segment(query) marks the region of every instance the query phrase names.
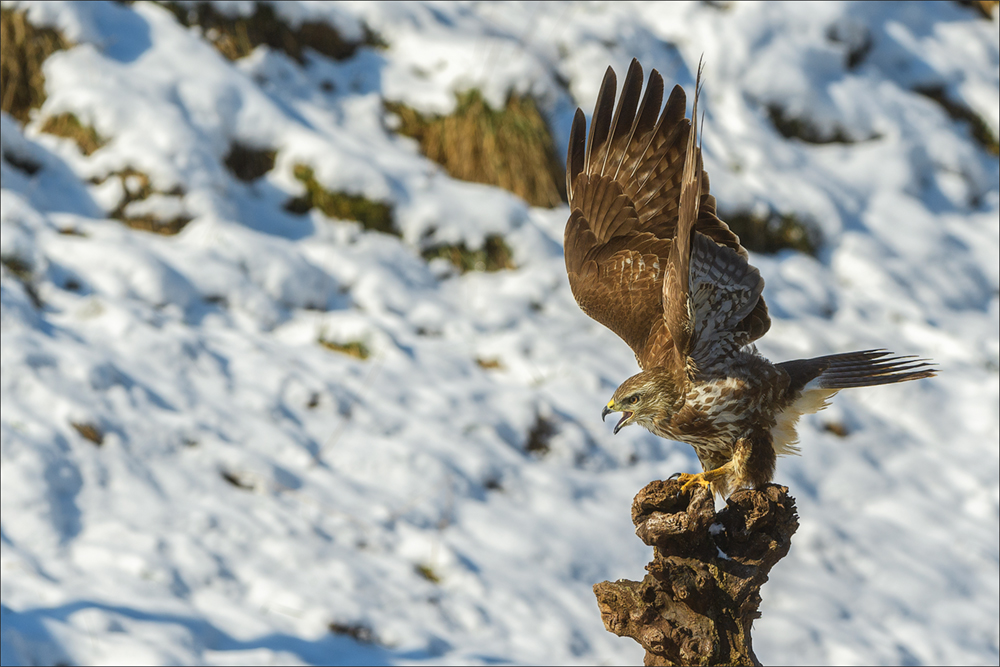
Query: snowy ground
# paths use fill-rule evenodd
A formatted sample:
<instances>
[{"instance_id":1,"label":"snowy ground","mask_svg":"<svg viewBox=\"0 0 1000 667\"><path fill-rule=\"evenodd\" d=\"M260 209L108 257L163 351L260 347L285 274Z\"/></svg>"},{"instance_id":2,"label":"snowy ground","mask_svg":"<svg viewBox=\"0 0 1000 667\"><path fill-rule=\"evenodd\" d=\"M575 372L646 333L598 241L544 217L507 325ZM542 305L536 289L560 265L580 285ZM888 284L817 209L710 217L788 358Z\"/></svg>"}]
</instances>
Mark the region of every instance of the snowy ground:
<instances>
[{"instance_id":1,"label":"snowy ground","mask_svg":"<svg viewBox=\"0 0 1000 667\"><path fill-rule=\"evenodd\" d=\"M591 109L606 65L623 74L631 57L689 88L698 58L705 54L706 166L722 211L753 207L811 217L825 240L817 259L790 252L752 258L764 277L774 325L760 349L774 360L877 347L934 358L943 372L934 380L844 393L801 427L802 456L779 461L777 478L797 499L802 526L766 588L754 646L764 664L996 664L1000 658L1000 472L998 464L1000 381L1000 167L961 123L914 87L938 85L1000 133L998 25L955 3L876 4L278 4L286 20L328 20L349 36L370 25L390 45L337 62L312 53L304 66L264 46L235 65L157 5L27 3L34 22L58 26L78 45L45 61L47 102L27 128L2 116L3 154L42 166L33 176L2 161L2 253L28 265L41 310L6 266L2 274L2 663L639 663L641 649L604 631L590 587L601 579L640 578L650 553L632 533L628 505L649 480L698 467L692 449L632 428L614 437L598 415L616 385L637 370L629 348L579 311L568 289L560 246L567 209L534 209L500 189L453 180L389 128L383 97L429 111L449 111L456 90L477 87L498 104L511 89L539 98L563 152L574 108ZM323 185L393 203L403 239L323 217L288 215L281 205L301 187L290 172L296 162L312 165ZM90 181L130 166L149 174L161 195L146 201L151 210L194 218L175 238L132 230L106 216L122 193ZM437 239L479 245L487 234L501 233L513 249L517 270L459 275L420 258L417 243L433 229ZM278 150L276 169L252 185L235 180L222 163L234 139ZM112 141L88 157L71 141L38 132L43 118L70 110ZM779 136L766 114L769 103L858 143L809 144ZM526 454L523 447L539 416L556 425L547 456ZM318 338L365 341L374 354L364 362L317 345ZM100 447L80 436L70 423L94 423L105 435ZM845 63L868 39L872 46L854 69ZM498 359L501 368L481 368L476 359Z\"/></svg>"}]
</instances>

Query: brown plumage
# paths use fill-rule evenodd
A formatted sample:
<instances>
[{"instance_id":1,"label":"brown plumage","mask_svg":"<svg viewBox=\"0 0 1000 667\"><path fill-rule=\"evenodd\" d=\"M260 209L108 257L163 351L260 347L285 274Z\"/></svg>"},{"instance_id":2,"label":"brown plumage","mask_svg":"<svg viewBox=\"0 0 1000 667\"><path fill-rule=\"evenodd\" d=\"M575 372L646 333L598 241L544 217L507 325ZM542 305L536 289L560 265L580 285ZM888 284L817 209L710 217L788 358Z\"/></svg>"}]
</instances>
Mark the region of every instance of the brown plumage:
<instances>
[{"instance_id":1,"label":"brown plumage","mask_svg":"<svg viewBox=\"0 0 1000 667\"><path fill-rule=\"evenodd\" d=\"M565 261L573 295L584 312L616 333L632 348L642 371L620 385L603 412L624 412L614 432L634 422L663 437L692 444L703 467L703 473L681 476L687 484L709 485L724 497L739 488L762 486L772 479L777 455L797 452L795 426L800 415L817 411L840 389L885 384L928 377L936 372L923 361L873 350L771 364L752 345L771 325L762 293L764 283L738 238L718 216L696 140L700 67L691 120L685 117L686 97L682 88L675 85L661 113L663 80L653 69L642 97L642 67L633 59L615 108L616 73L609 67L601 87L588 137L584 113L578 108L573 122L567 160L567 189L571 212L565 231Z\"/></svg>"}]
</instances>

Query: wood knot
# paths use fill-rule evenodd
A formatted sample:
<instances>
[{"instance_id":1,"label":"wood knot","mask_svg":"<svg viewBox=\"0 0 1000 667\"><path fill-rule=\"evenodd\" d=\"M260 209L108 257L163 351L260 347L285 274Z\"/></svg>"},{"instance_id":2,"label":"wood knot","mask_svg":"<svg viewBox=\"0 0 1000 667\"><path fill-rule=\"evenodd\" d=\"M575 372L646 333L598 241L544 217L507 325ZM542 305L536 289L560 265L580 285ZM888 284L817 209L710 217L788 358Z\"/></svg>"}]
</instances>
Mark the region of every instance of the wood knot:
<instances>
[{"instance_id":1,"label":"wood knot","mask_svg":"<svg viewBox=\"0 0 1000 667\"><path fill-rule=\"evenodd\" d=\"M658 481L650 483L637 494L632 504L632 517L637 536L646 544L657 548L662 555L691 552L708 548L710 544L708 528L715 522L714 500L710 491L703 488L697 488L687 492L681 492L681 483L676 480Z\"/></svg>"}]
</instances>

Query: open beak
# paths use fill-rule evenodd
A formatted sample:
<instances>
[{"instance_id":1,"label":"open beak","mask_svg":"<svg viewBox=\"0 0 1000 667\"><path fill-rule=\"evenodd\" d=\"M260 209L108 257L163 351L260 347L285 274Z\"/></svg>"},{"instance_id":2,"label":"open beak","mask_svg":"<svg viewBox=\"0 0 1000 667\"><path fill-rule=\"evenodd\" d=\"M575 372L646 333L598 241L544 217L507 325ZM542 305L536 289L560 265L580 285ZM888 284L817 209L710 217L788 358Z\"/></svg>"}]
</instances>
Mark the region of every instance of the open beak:
<instances>
[{"instance_id":1,"label":"open beak","mask_svg":"<svg viewBox=\"0 0 1000 667\"><path fill-rule=\"evenodd\" d=\"M634 413L628 411L624 411L622 417L614 429L614 434L618 434L619 430L629 423Z\"/></svg>"},{"instance_id":2,"label":"open beak","mask_svg":"<svg viewBox=\"0 0 1000 667\"><path fill-rule=\"evenodd\" d=\"M633 412L627 411L622 411L623 415L614 429L614 434L617 434L623 427L629 423L633 415ZM607 415L613 412L617 412L617 410L612 409L610 402L602 411L602 422L606 419Z\"/></svg>"}]
</instances>

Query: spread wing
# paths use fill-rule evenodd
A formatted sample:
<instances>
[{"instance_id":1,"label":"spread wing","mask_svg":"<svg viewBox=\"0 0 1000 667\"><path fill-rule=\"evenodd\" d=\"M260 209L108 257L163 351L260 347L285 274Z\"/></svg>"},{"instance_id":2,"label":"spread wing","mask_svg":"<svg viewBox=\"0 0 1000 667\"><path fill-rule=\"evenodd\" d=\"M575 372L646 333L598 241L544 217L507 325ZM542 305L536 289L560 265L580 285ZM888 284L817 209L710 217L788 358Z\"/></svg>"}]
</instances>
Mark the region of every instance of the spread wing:
<instances>
[{"instance_id":1,"label":"spread wing","mask_svg":"<svg viewBox=\"0 0 1000 667\"><path fill-rule=\"evenodd\" d=\"M747 254L736 235L716 215L716 207L695 141L696 130L685 116L685 91L675 85L662 111L663 80L653 69L640 103L643 70L636 60L632 61L615 109L616 73L607 68L588 135L584 114L578 109L573 124L567 160L567 190L572 211L565 230L565 259L572 292L584 312L616 333L633 349L641 369L663 366L674 369L679 376L691 366L706 368L721 355L761 337L770 325L758 272L747 263Z\"/></svg>"}]
</instances>

